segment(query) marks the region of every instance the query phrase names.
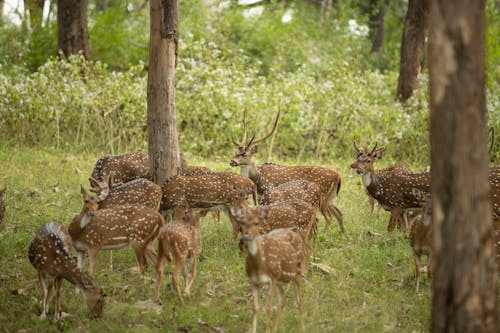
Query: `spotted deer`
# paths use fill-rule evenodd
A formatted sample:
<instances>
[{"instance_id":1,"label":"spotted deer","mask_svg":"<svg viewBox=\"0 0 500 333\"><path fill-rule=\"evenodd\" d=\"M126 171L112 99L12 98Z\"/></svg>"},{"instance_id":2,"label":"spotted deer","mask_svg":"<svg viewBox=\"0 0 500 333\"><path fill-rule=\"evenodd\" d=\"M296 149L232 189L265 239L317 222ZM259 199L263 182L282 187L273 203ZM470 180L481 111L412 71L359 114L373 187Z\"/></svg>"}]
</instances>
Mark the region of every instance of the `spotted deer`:
<instances>
[{"instance_id":1,"label":"spotted deer","mask_svg":"<svg viewBox=\"0 0 500 333\"><path fill-rule=\"evenodd\" d=\"M139 266L141 276L145 272L147 265L146 256L151 260L156 270L158 261L156 255L152 249L153 243L164 223L163 216L156 210L144 206L127 204L98 210L98 201L96 197L89 195L82 185L81 190L84 202L81 212L73 218L68 229L73 241L73 245L77 252L78 266L82 270L84 254L88 252L89 262L89 272L92 276L98 253L102 250L107 250L121 248L131 245L135 253Z\"/></svg>"},{"instance_id":2,"label":"spotted deer","mask_svg":"<svg viewBox=\"0 0 500 333\"><path fill-rule=\"evenodd\" d=\"M186 203L193 208L206 208L212 210L221 210L227 213L233 227L233 236L236 237L238 232L238 227L236 223L229 213L229 207L239 203L242 199L246 200L247 195L252 195L254 204L256 204L256 191L254 183L247 178L230 172L213 172L215 173L200 174L184 176L182 175L175 176L166 181L162 187L163 196L162 197L161 210L169 212L173 211L176 207Z\"/></svg>"},{"instance_id":3,"label":"spotted deer","mask_svg":"<svg viewBox=\"0 0 500 333\"><path fill-rule=\"evenodd\" d=\"M262 205L267 205L278 202L286 201L292 199L299 199L308 203L315 208L319 208L320 204L321 191L320 187L316 183L300 179L298 180L293 180L279 185L268 190L261 196L259 204Z\"/></svg>"},{"instance_id":4,"label":"spotted deer","mask_svg":"<svg viewBox=\"0 0 500 333\"><path fill-rule=\"evenodd\" d=\"M180 289L179 284L179 276L182 269L185 281L184 295L189 295L191 287L197 275L197 259L202 250L201 239L201 235L200 218L206 215L207 209L195 213L187 204L184 206L177 206L173 221L160 229L158 240L158 270L157 279L156 298L159 299L159 292L161 288L165 258L169 263L174 261L175 265L172 277L172 282L178 297L182 304L184 302ZM190 259L191 265L191 272L189 273L187 267L187 260Z\"/></svg>"},{"instance_id":5,"label":"spotted deer","mask_svg":"<svg viewBox=\"0 0 500 333\"><path fill-rule=\"evenodd\" d=\"M369 194L386 210L390 211L391 215L387 231L392 232L395 226L399 224L405 232L407 228L407 224L404 220L406 215L405 212L408 208L416 208L420 207L420 203L411 192L414 187L426 193L430 193L430 173L408 173L406 168L398 167L391 167L379 170L374 169L374 162L381 159L386 147L379 147L377 150L377 143L371 151L367 148L359 149L354 142L354 147L357 155L357 159L351 166L356 172L362 176L362 181Z\"/></svg>"},{"instance_id":6,"label":"spotted deer","mask_svg":"<svg viewBox=\"0 0 500 333\"><path fill-rule=\"evenodd\" d=\"M114 174L113 179L115 186L139 178L143 178L151 180L151 176L149 172L149 159L148 155L142 152L134 152L121 155L111 156L105 156L98 159L89 178L91 191L98 193L100 185L106 186L106 177L112 173ZM187 161L181 153L180 160L180 166L181 172L186 170L188 168Z\"/></svg>"},{"instance_id":7,"label":"spotted deer","mask_svg":"<svg viewBox=\"0 0 500 333\"><path fill-rule=\"evenodd\" d=\"M63 278L67 280L81 290L88 308L94 317L101 317L103 313L103 297L102 290L94 279L87 273L83 272L78 268L71 255L72 240L66 228L61 224L57 222L52 222L46 224L39 228L29 246L28 253L29 262L37 269L40 286L42 290L42 309L40 317L44 320L48 312L52 296L55 290L55 308L54 317L56 320L60 319L61 313L61 301L60 292Z\"/></svg>"},{"instance_id":8,"label":"spotted deer","mask_svg":"<svg viewBox=\"0 0 500 333\"><path fill-rule=\"evenodd\" d=\"M272 299L277 287L279 295L279 304L275 319L273 331L277 331L285 303L285 295L282 284L294 283L296 299L299 310L299 316L301 331L305 330L302 313L302 302L301 289L302 279L306 273L308 261L308 252L307 247L302 237L291 229L277 229L262 235L260 229L264 220L268 217L264 214L247 214L243 217L240 221L240 226L242 238L248 250L246 257L246 272L251 284L253 299L253 309L252 332L256 333L259 307L259 290L263 284L269 284L269 289L266 307L267 320L266 325L266 332L270 331Z\"/></svg>"},{"instance_id":9,"label":"spotted deer","mask_svg":"<svg viewBox=\"0 0 500 333\"><path fill-rule=\"evenodd\" d=\"M259 195L263 195L267 191L274 187L292 180L305 180L316 183L321 188L320 203L319 208L325 219L325 229L328 229L333 214L338 221L341 232L344 232L343 216L340 210L334 205L333 200L337 197L341 187L341 177L336 171L326 168L315 166L285 166L269 163L258 165L254 157L258 150L258 144L273 135L276 129L281 111L280 107L275 119L272 130L266 135L257 139L254 134L247 144L247 132L246 109L244 110L243 119L243 136L240 142L236 142L232 137L233 144L237 147L237 151L230 162L230 167L241 167L241 174L249 178L255 183Z\"/></svg>"},{"instance_id":10,"label":"spotted deer","mask_svg":"<svg viewBox=\"0 0 500 333\"><path fill-rule=\"evenodd\" d=\"M432 238L431 201L430 194L426 193L414 188L412 192L415 198L421 203L422 211L416 215L411 219L410 242L412 248L415 267L416 277L415 292L419 293L419 288L421 268L421 256L427 256L427 274L429 281L432 275L432 264L431 257L432 259L433 242Z\"/></svg>"},{"instance_id":11,"label":"spotted deer","mask_svg":"<svg viewBox=\"0 0 500 333\"><path fill-rule=\"evenodd\" d=\"M162 193L160 186L144 178L139 178L117 185L113 180L114 171L104 176L104 182L96 182L97 186L93 189L98 195L98 199L99 209L103 209L126 204L135 204L149 207L155 210L159 210ZM110 268L113 269L112 251L110 249ZM88 180L95 181L91 176Z\"/></svg>"}]
</instances>

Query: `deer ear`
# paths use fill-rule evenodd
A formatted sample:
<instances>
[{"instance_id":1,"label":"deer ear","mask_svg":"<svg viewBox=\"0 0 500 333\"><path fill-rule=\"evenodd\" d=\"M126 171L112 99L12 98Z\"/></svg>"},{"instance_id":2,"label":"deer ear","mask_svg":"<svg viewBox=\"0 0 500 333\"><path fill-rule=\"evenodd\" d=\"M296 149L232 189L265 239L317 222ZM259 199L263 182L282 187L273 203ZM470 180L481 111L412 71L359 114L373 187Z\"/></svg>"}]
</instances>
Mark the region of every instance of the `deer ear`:
<instances>
[{"instance_id":1,"label":"deer ear","mask_svg":"<svg viewBox=\"0 0 500 333\"><path fill-rule=\"evenodd\" d=\"M81 194L84 196L88 195L87 192L83 186L84 185L80 185L81 187Z\"/></svg>"},{"instance_id":2,"label":"deer ear","mask_svg":"<svg viewBox=\"0 0 500 333\"><path fill-rule=\"evenodd\" d=\"M244 211L242 207L231 207L230 210L232 215L236 217L237 218L241 219L244 215Z\"/></svg>"},{"instance_id":3,"label":"deer ear","mask_svg":"<svg viewBox=\"0 0 500 333\"><path fill-rule=\"evenodd\" d=\"M259 144L255 145L251 148L250 152L253 154L257 153L258 151L258 145Z\"/></svg>"},{"instance_id":4,"label":"deer ear","mask_svg":"<svg viewBox=\"0 0 500 333\"><path fill-rule=\"evenodd\" d=\"M373 156L374 160L378 160L382 158L384 154L385 150L385 147L380 147L380 148L376 150L373 154Z\"/></svg>"},{"instance_id":5,"label":"deer ear","mask_svg":"<svg viewBox=\"0 0 500 333\"><path fill-rule=\"evenodd\" d=\"M267 207L262 209L261 209L259 213L259 218L262 219L266 219L268 217L269 213L269 209Z\"/></svg>"}]
</instances>

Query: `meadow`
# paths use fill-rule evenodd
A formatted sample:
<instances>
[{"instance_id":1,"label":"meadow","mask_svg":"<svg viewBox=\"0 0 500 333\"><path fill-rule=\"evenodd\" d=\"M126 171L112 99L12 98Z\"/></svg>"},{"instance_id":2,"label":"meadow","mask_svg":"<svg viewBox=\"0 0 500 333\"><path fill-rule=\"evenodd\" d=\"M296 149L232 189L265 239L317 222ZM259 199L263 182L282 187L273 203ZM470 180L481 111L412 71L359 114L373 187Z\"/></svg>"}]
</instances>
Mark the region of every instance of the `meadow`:
<instances>
[{"instance_id":1,"label":"meadow","mask_svg":"<svg viewBox=\"0 0 500 333\"><path fill-rule=\"evenodd\" d=\"M37 273L27 259L27 249L34 233L44 223L55 221L68 225L72 217L79 212L83 204L79 189L80 183L88 187L88 178L98 155L69 152L55 149L3 148L0 152L2 167L0 182L7 187L5 220L0 227L0 264L3 268L0 274L0 332L84 332L89 331L136 332L243 332L251 328L252 306L250 286L244 270L244 255L239 253L237 241L232 240L230 222L224 217L218 223L209 215L202 220L202 239L203 249L199 266L199 275L183 307L170 285L172 266L167 267L161 294L161 305L154 301L154 270L150 264L144 279L140 279L132 248L114 251L114 268L110 270L108 253L101 251L96 269L96 278L106 294L105 312L103 319L93 320L84 303L81 294L75 294L75 288L66 281L63 285L62 299L64 318L57 322L39 319L41 307ZM325 161L321 165L335 169L342 175L343 185L336 203L344 214L346 233L341 235L335 219L328 230L324 231L324 219L320 217L318 253L310 262L325 265L331 269L328 273L310 264L303 290L303 303L306 332L429 332L431 295L428 281L424 276L419 295L414 292L414 266L408 236L399 231L389 235L386 230L389 214L382 211L379 217L370 214L367 197L361 185L360 178L349 166L353 161L346 159ZM286 289L288 297L280 332L294 332L299 330L298 314L291 287ZM228 166L229 156L215 161L189 159L192 165L204 165L218 171L236 171ZM259 328L265 329L265 295L261 297ZM389 163L381 160L379 168ZM282 164L293 164L292 160Z\"/></svg>"}]
</instances>

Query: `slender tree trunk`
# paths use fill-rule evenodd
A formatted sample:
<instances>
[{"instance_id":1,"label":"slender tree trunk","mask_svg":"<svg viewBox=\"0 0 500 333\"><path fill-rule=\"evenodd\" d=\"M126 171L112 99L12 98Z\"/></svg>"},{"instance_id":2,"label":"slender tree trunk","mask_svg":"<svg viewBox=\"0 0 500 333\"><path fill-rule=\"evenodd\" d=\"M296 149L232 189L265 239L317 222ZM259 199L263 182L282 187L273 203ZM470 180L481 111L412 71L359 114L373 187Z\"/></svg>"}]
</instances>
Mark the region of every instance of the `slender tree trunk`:
<instances>
[{"instance_id":1,"label":"slender tree trunk","mask_svg":"<svg viewBox=\"0 0 500 333\"><path fill-rule=\"evenodd\" d=\"M372 40L371 52L376 52L382 47L384 38L385 30L384 24L385 12L385 0L369 0L368 10L369 20L368 24L369 26L369 31L371 42Z\"/></svg>"},{"instance_id":2,"label":"slender tree trunk","mask_svg":"<svg viewBox=\"0 0 500 333\"><path fill-rule=\"evenodd\" d=\"M429 0L409 0L401 45L400 60L400 67L397 91L397 95L400 100L405 101L412 97L414 91L418 89L418 76L422 73L424 65L425 42L425 38L428 27Z\"/></svg>"},{"instance_id":3,"label":"slender tree trunk","mask_svg":"<svg viewBox=\"0 0 500 333\"><path fill-rule=\"evenodd\" d=\"M485 86L485 2L461 0L431 0L430 17L429 56L431 95L431 117L433 224L435 254L432 320L432 332L498 332L497 293L497 284L493 238L493 226L489 198Z\"/></svg>"},{"instance_id":4,"label":"slender tree trunk","mask_svg":"<svg viewBox=\"0 0 500 333\"><path fill-rule=\"evenodd\" d=\"M83 56L88 60L90 59L90 51L88 30L87 23L87 12L88 0L58 0L57 5L58 38L58 47L66 57L82 52Z\"/></svg>"},{"instance_id":5,"label":"slender tree trunk","mask_svg":"<svg viewBox=\"0 0 500 333\"><path fill-rule=\"evenodd\" d=\"M28 13L30 21L30 26L32 30L37 30L41 27L43 19L43 14L44 0L25 0L24 3L25 8Z\"/></svg>"},{"instance_id":6,"label":"slender tree trunk","mask_svg":"<svg viewBox=\"0 0 500 333\"><path fill-rule=\"evenodd\" d=\"M178 0L150 0L150 40L147 101L148 109L148 117L149 155L150 171L154 182L160 185L168 178L179 173L180 165L179 148L176 119L175 104L175 75L178 35Z\"/></svg>"}]
</instances>

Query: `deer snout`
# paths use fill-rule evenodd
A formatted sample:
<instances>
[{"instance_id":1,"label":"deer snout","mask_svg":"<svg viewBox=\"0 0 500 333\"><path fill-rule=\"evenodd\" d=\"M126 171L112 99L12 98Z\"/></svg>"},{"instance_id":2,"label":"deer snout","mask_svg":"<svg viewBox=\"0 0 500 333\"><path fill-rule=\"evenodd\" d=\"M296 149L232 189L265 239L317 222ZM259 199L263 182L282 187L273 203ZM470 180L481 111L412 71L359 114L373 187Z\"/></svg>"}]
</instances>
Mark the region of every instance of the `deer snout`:
<instances>
[{"instance_id":1,"label":"deer snout","mask_svg":"<svg viewBox=\"0 0 500 333\"><path fill-rule=\"evenodd\" d=\"M234 167L238 166L238 163L236 161L232 160L231 160L229 164L230 164L230 166Z\"/></svg>"}]
</instances>

